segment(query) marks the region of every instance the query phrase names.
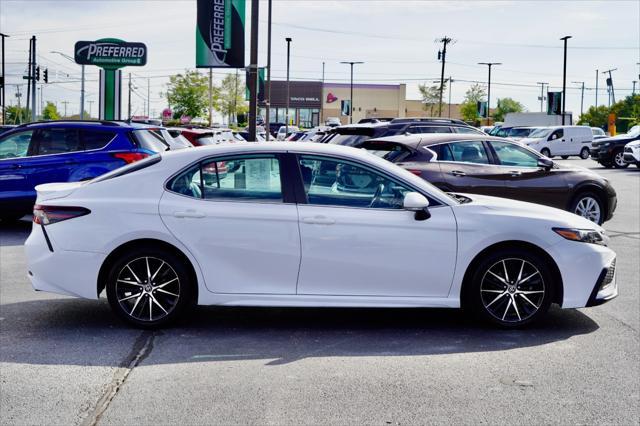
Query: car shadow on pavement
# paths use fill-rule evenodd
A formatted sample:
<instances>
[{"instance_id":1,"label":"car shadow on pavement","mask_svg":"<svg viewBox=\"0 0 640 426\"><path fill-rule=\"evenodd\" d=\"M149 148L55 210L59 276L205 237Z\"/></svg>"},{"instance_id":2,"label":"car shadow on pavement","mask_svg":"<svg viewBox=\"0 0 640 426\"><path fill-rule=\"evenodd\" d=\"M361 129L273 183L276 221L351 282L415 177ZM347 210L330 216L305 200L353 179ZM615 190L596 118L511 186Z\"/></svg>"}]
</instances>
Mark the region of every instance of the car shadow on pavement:
<instances>
[{"instance_id":1,"label":"car shadow on pavement","mask_svg":"<svg viewBox=\"0 0 640 426\"><path fill-rule=\"evenodd\" d=\"M519 330L497 329L469 318L457 309L377 309L200 307L177 327L154 331L144 331L128 327L113 316L105 300L91 301L72 299L52 299L7 304L0 307L0 362L10 363L121 366L124 358L139 345L140 339L150 339L152 348L146 356L142 365L240 360L265 360L265 365L281 365L308 358L327 357L406 356L499 351L542 345L593 332L599 328L598 324L578 310L562 310L553 306L546 318L534 326Z\"/></svg>"}]
</instances>

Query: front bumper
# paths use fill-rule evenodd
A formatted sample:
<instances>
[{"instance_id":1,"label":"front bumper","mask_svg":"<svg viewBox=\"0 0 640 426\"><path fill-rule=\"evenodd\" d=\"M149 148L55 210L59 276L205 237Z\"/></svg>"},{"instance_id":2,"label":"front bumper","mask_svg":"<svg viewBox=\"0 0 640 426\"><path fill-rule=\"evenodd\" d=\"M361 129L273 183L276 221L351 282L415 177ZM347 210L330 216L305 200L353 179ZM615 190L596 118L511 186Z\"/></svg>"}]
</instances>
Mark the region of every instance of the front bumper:
<instances>
[{"instance_id":1,"label":"front bumper","mask_svg":"<svg viewBox=\"0 0 640 426\"><path fill-rule=\"evenodd\" d=\"M586 306L588 307L597 306L607 302L617 297L618 295L618 289L616 279L616 267L615 269L616 262L615 257L612 262L607 267L603 269L592 291Z\"/></svg>"},{"instance_id":2,"label":"front bumper","mask_svg":"<svg viewBox=\"0 0 640 426\"><path fill-rule=\"evenodd\" d=\"M635 149L629 148L628 147L624 149L623 158L624 162L634 164L639 164L640 162L640 148Z\"/></svg>"}]
</instances>

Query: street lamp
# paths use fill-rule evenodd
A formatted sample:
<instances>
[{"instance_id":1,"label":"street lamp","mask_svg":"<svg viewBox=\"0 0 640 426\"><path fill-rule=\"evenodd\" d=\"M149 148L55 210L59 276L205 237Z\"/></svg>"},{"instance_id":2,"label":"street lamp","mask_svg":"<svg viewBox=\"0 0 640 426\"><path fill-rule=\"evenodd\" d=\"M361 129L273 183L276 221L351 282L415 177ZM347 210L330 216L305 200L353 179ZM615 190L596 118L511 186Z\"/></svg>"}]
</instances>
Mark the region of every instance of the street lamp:
<instances>
[{"instance_id":1,"label":"street lamp","mask_svg":"<svg viewBox=\"0 0 640 426\"><path fill-rule=\"evenodd\" d=\"M502 65L502 63L484 62L480 62L479 65L487 65L488 67L488 87L487 96L488 100L487 101L487 108L485 113L485 117L487 120L487 125L489 125L489 121L490 101L490 92L491 78L491 74L492 66L495 65Z\"/></svg>"},{"instance_id":2,"label":"street lamp","mask_svg":"<svg viewBox=\"0 0 640 426\"><path fill-rule=\"evenodd\" d=\"M350 66L350 95L349 116L349 121L351 125L353 122L353 68L354 64L364 64L364 62L354 61L342 61L341 64L349 64Z\"/></svg>"},{"instance_id":3,"label":"street lamp","mask_svg":"<svg viewBox=\"0 0 640 426\"><path fill-rule=\"evenodd\" d=\"M563 75L563 88L562 111L562 125L566 125L565 124L566 90L566 74L567 52L567 40L573 36L565 36L560 39L564 41L564 52Z\"/></svg>"},{"instance_id":4,"label":"street lamp","mask_svg":"<svg viewBox=\"0 0 640 426\"><path fill-rule=\"evenodd\" d=\"M288 134L289 120L289 116L290 94L290 46L292 38L288 37L285 39L287 43L287 72L286 70L287 78L286 76L287 82L286 109L285 137L285 140Z\"/></svg>"},{"instance_id":5,"label":"street lamp","mask_svg":"<svg viewBox=\"0 0 640 426\"><path fill-rule=\"evenodd\" d=\"M84 111L85 89L85 65L81 65L81 80L80 115L80 119L83 120L84 118ZM70 61L76 63L74 59L68 55L64 53L57 51L51 51L50 53L58 54Z\"/></svg>"}]
</instances>

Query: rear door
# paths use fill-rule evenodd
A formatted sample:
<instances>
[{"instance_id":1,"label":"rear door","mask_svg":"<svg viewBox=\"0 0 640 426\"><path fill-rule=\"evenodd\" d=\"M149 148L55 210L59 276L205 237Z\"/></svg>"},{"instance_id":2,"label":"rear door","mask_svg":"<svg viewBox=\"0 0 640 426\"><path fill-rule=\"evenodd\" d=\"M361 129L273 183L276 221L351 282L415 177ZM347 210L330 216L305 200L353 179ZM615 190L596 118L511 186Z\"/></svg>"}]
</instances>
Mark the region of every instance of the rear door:
<instances>
[{"instance_id":1,"label":"rear door","mask_svg":"<svg viewBox=\"0 0 640 426\"><path fill-rule=\"evenodd\" d=\"M471 140L441 144L438 160L443 177L447 185L447 190L454 192L464 192L495 196L500 196L504 190L504 185L499 168L496 167L490 154L484 142L480 140Z\"/></svg>"},{"instance_id":2,"label":"rear door","mask_svg":"<svg viewBox=\"0 0 640 426\"><path fill-rule=\"evenodd\" d=\"M489 141L488 143L494 154L499 165L495 167L499 170L499 179L504 182L505 188L502 197L552 206L564 209L567 203L567 198L570 189L560 169L553 168L549 171L537 166L539 156L527 149L513 143L498 141Z\"/></svg>"}]
</instances>

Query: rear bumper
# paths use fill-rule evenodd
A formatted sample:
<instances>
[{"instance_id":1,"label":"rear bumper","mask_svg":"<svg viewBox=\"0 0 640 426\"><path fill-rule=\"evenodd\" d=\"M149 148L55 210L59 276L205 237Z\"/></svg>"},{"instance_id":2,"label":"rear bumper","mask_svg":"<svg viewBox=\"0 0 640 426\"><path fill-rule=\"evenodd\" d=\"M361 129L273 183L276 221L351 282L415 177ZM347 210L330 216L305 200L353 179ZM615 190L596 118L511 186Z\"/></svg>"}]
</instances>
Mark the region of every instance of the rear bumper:
<instances>
[{"instance_id":1,"label":"rear bumper","mask_svg":"<svg viewBox=\"0 0 640 426\"><path fill-rule=\"evenodd\" d=\"M25 251L27 259L28 275L34 290L61 294L91 299L97 299L97 280L99 270L106 257L104 254L89 252L63 250L51 239L48 243L41 226L34 224L32 231L25 243Z\"/></svg>"}]
</instances>

